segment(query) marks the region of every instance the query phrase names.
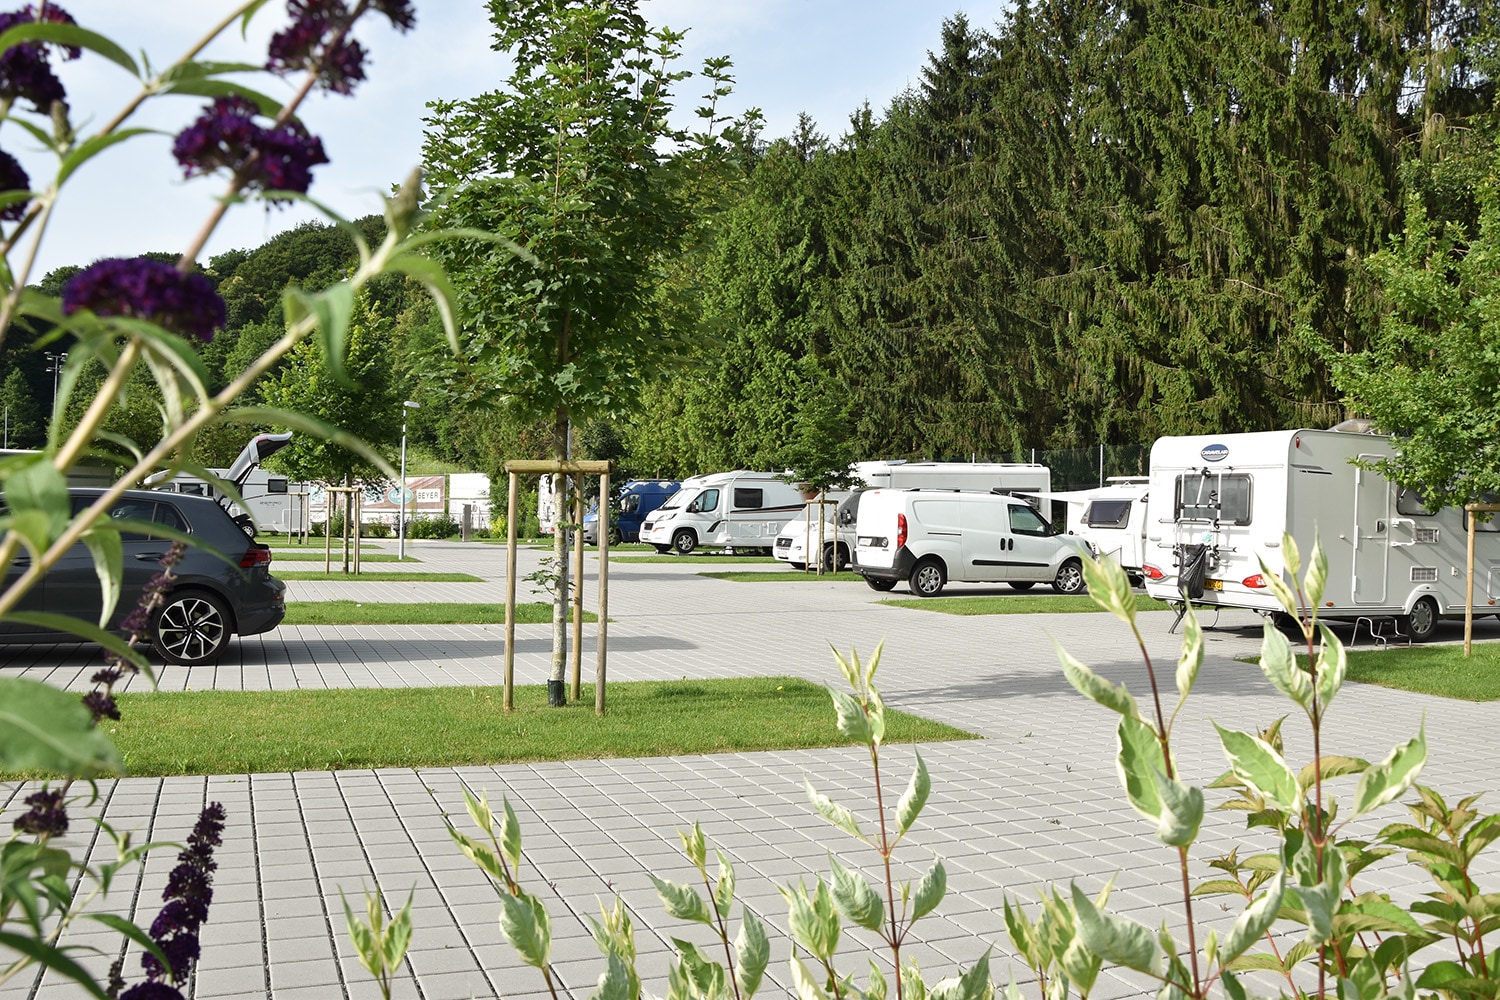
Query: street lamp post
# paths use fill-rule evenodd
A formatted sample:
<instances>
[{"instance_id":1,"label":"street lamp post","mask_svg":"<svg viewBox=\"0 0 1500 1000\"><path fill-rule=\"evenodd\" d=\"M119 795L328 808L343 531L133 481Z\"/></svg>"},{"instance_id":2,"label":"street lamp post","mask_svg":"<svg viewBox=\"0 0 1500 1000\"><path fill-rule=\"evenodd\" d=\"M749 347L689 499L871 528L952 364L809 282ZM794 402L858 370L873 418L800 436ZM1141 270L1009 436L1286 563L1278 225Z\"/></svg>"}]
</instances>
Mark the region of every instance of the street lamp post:
<instances>
[{"instance_id":1,"label":"street lamp post","mask_svg":"<svg viewBox=\"0 0 1500 1000\"><path fill-rule=\"evenodd\" d=\"M398 492L400 507L398 514L398 561L404 560L405 523L408 505L406 479L407 417L406 410L420 408L418 403L406 399L403 404L403 418L401 444L400 477Z\"/></svg>"},{"instance_id":2,"label":"street lamp post","mask_svg":"<svg viewBox=\"0 0 1500 1000\"><path fill-rule=\"evenodd\" d=\"M55 412L58 387L58 376L63 367L67 357L67 353L44 352L44 358L48 361L45 370L53 374L52 408Z\"/></svg>"}]
</instances>

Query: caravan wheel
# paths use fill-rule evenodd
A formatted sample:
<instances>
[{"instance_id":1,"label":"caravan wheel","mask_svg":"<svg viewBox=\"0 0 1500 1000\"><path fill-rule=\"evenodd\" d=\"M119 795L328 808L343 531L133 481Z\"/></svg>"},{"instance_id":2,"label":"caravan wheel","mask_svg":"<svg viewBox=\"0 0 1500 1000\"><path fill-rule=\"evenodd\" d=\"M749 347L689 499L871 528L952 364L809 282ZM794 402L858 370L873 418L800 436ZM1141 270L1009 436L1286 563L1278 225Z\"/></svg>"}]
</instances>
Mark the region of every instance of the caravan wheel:
<instances>
[{"instance_id":1,"label":"caravan wheel","mask_svg":"<svg viewBox=\"0 0 1500 1000\"><path fill-rule=\"evenodd\" d=\"M1439 618L1439 610L1435 600L1429 596L1424 596L1414 604L1410 615L1405 616L1403 623L1414 641L1424 642L1432 638L1436 631Z\"/></svg>"}]
</instances>

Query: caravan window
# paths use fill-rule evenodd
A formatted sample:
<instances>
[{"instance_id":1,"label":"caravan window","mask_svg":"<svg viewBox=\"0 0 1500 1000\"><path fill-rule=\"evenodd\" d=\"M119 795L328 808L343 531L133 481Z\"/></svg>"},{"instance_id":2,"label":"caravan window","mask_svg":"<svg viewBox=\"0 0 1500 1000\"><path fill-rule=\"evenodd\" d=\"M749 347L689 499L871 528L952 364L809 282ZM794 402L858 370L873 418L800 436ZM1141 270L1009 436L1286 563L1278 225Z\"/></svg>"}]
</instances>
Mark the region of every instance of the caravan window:
<instances>
[{"instance_id":1,"label":"caravan window","mask_svg":"<svg viewBox=\"0 0 1500 1000\"><path fill-rule=\"evenodd\" d=\"M1411 517L1416 516L1432 516L1438 513L1428 507L1419 489L1403 487L1397 490L1397 510L1400 515Z\"/></svg>"},{"instance_id":2,"label":"caravan window","mask_svg":"<svg viewBox=\"0 0 1500 1000\"><path fill-rule=\"evenodd\" d=\"M1095 500L1089 504L1084 514L1084 523L1089 527L1098 527L1120 529L1127 528L1132 504L1131 500Z\"/></svg>"},{"instance_id":3,"label":"caravan window","mask_svg":"<svg viewBox=\"0 0 1500 1000\"><path fill-rule=\"evenodd\" d=\"M747 488L735 487L733 491L733 508L738 509L759 509L763 507L763 488Z\"/></svg>"},{"instance_id":4,"label":"caravan window","mask_svg":"<svg viewBox=\"0 0 1500 1000\"><path fill-rule=\"evenodd\" d=\"M720 491L716 489L705 489L687 506L687 513L704 513L716 510L719 500Z\"/></svg>"},{"instance_id":5,"label":"caravan window","mask_svg":"<svg viewBox=\"0 0 1500 1000\"><path fill-rule=\"evenodd\" d=\"M1187 473L1177 477L1175 512L1176 519L1226 522L1237 525L1248 525L1251 520L1251 477L1247 474L1219 473Z\"/></svg>"}]
</instances>

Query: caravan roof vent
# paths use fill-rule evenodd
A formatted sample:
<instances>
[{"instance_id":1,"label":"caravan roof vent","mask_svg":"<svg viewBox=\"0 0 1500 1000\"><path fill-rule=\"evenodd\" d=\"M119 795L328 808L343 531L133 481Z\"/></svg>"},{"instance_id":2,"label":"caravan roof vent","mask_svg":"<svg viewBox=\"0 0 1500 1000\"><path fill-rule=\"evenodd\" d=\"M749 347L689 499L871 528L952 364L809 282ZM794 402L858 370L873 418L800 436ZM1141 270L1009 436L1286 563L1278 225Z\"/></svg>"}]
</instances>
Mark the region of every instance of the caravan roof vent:
<instances>
[{"instance_id":1,"label":"caravan roof vent","mask_svg":"<svg viewBox=\"0 0 1500 1000\"><path fill-rule=\"evenodd\" d=\"M1410 573L1410 581L1416 583L1432 583L1437 581L1438 573L1436 567L1412 567Z\"/></svg>"}]
</instances>

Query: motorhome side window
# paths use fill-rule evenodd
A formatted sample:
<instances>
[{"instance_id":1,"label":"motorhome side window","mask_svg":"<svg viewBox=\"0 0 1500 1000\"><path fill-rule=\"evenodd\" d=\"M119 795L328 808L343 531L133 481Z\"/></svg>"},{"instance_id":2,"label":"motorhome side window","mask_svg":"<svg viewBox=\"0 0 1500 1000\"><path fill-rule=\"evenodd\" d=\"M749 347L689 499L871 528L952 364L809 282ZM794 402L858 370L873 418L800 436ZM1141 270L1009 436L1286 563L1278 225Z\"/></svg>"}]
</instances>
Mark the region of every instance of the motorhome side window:
<instances>
[{"instance_id":1,"label":"motorhome side window","mask_svg":"<svg viewBox=\"0 0 1500 1000\"><path fill-rule=\"evenodd\" d=\"M1476 516L1465 510L1464 515L1464 531L1468 530L1470 517L1474 519L1474 531L1479 532L1500 532L1500 512L1483 513ZM1486 494L1480 498L1479 503L1492 506L1498 502L1494 494Z\"/></svg>"},{"instance_id":2,"label":"motorhome side window","mask_svg":"<svg viewBox=\"0 0 1500 1000\"><path fill-rule=\"evenodd\" d=\"M1397 498L1397 510L1400 515L1411 517L1420 516L1424 517L1433 516L1438 513L1428 507L1420 491L1414 488L1403 488L1398 489Z\"/></svg>"},{"instance_id":3,"label":"motorhome side window","mask_svg":"<svg viewBox=\"0 0 1500 1000\"><path fill-rule=\"evenodd\" d=\"M746 488L736 487L733 491L733 508L738 509L759 509L763 507L763 488Z\"/></svg>"},{"instance_id":4,"label":"motorhome side window","mask_svg":"<svg viewBox=\"0 0 1500 1000\"><path fill-rule=\"evenodd\" d=\"M1090 503L1085 512L1084 520L1087 527L1125 528L1128 524L1132 504L1131 500L1097 500Z\"/></svg>"},{"instance_id":5,"label":"motorhome side window","mask_svg":"<svg viewBox=\"0 0 1500 1000\"><path fill-rule=\"evenodd\" d=\"M1016 534L1045 537L1050 533L1048 525L1034 509L1028 506L1008 505L1011 532Z\"/></svg>"},{"instance_id":6,"label":"motorhome side window","mask_svg":"<svg viewBox=\"0 0 1500 1000\"><path fill-rule=\"evenodd\" d=\"M272 477L267 480L266 492L269 494L288 494L288 480L280 477Z\"/></svg>"},{"instance_id":7,"label":"motorhome side window","mask_svg":"<svg viewBox=\"0 0 1500 1000\"><path fill-rule=\"evenodd\" d=\"M1186 473L1177 478L1175 515L1177 520L1226 522L1237 525L1248 525L1251 520L1251 477L1247 474L1221 473Z\"/></svg>"},{"instance_id":8,"label":"motorhome side window","mask_svg":"<svg viewBox=\"0 0 1500 1000\"><path fill-rule=\"evenodd\" d=\"M687 509L688 513L711 512L717 508L720 491L716 489L706 489L700 493L698 497L689 504Z\"/></svg>"}]
</instances>

